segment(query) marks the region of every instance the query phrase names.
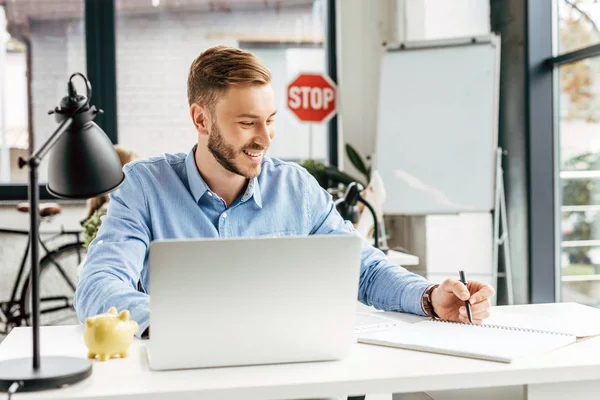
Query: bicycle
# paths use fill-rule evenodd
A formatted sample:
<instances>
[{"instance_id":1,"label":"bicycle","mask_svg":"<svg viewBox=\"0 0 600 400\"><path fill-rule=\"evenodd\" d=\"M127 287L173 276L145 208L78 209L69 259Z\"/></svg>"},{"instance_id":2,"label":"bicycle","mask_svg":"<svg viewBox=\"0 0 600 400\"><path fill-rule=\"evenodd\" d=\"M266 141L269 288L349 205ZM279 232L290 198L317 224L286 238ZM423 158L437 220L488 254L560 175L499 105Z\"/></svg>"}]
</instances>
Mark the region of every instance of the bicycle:
<instances>
[{"instance_id":1,"label":"bicycle","mask_svg":"<svg viewBox=\"0 0 600 400\"><path fill-rule=\"evenodd\" d=\"M62 226L59 232L44 240L40 237L40 247L46 252L40 261L40 325L79 324L73 305L73 298L78 279L78 267L85 258L87 251L80 238L82 231L72 230L65 230ZM30 317L32 310L30 273L24 275L26 262L29 254L31 237L28 230L0 229L0 233L22 235L28 236L27 246L24 253L18 273L13 285L11 297L8 301L0 302L0 334L6 335L15 327L33 324ZM58 203L46 203L39 206L40 223L47 222L61 213L62 209ZM16 210L29 214L29 203L19 203ZM54 247L49 244L57 239L61 239L61 243ZM70 240L62 240L69 236L75 236Z\"/></svg>"}]
</instances>

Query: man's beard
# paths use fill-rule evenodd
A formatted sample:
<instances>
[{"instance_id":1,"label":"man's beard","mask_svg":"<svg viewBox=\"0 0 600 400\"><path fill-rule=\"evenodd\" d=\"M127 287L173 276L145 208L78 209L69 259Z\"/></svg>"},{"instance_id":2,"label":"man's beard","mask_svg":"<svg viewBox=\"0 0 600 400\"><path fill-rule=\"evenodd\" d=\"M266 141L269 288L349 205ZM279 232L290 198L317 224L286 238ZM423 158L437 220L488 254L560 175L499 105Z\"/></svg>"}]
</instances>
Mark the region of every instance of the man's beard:
<instances>
[{"instance_id":1,"label":"man's beard","mask_svg":"<svg viewBox=\"0 0 600 400\"><path fill-rule=\"evenodd\" d=\"M222 135L215 118L213 117L212 131L209 135L208 142L208 149L219 163L222 166L227 170L231 172L244 177L247 179L251 179L259 175L261 171L261 165L251 171L245 172L235 163L235 159L238 153L236 151L233 146L232 146L227 143ZM256 145L245 146L244 150L264 150L263 147Z\"/></svg>"}]
</instances>

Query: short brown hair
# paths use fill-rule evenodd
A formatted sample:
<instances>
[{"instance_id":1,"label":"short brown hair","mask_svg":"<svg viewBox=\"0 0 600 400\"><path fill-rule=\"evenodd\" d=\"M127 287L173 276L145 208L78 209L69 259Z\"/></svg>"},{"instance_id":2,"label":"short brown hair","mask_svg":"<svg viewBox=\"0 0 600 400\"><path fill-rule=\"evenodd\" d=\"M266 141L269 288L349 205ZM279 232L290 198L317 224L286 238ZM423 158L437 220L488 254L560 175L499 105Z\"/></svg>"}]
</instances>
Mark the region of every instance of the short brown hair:
<instances>
[{"instance_id":1,"label":"short brown hair","mask_svg":"<svg viewBox=\"0 0 600 400\"><path fill-rule=\"evenodd\" d=\"M194 103L199 103L207 107L212 111L220 95L233 85L257 85L271 83L271 73L259 58L251 52L237 48L220 45L216 45L202 52L192 63L189 72L187 85L188 101L190 106Z\"/></svg>"}]
</instances>

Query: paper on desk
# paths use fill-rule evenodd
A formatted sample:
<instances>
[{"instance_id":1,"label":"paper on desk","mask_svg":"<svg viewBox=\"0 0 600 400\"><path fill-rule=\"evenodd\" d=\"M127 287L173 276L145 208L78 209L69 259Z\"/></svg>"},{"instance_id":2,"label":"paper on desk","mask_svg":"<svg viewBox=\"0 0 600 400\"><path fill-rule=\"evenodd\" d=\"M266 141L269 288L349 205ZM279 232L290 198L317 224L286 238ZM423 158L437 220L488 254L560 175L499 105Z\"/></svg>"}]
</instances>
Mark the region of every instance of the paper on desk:
<instances>
[{"instance_id":1,"label":"paper on desk","mask_svg":"<svg viewBox=\"0 0 600 400\"><path fill-rule=\"evenodd\" d=\"M396 328L375 332L361 333L356 340L361 343L428 352L493 361L509 363L519 358L548 352L575 342L575 336L569 335L549 334L520 330L485 328L480 325L434 321L423 321L400 329Z\"/></svg>"},{"instance_id":2,"label":"paper on desk","mask_svg":"<svg viewBox=\"0 0 600 400\"><path fill-rule=\"evenodd\" d=\"M523 305L513 306L500 306L492 308L492 315L482 323L489 325L497 325L534 330L540 330L573 335L579 338L600 335L600 309L598 309L576 303L550 303L546 304Z\"/></svg>"},{"instance_id":3,"label":"paper on desk","mask_svg":"<svg viewBox=\"0 0 600 400\"><path fill-rule=\"evenodd\" d=\"M381 331L402 326L405 322L395 320L384 316L384 313L376 312L357 312L355 326L353 331L356 334Z\"/></svg>"}]
</instances>

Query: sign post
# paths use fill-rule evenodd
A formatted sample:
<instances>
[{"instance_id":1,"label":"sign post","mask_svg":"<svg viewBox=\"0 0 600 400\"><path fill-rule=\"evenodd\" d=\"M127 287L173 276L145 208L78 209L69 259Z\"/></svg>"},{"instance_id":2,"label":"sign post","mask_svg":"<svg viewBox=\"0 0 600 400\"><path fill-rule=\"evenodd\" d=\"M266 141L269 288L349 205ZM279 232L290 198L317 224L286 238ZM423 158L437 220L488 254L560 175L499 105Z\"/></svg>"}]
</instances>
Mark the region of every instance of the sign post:
<instances>
[{"instance_id":1,"label":"sign post","mask_svg":"<svg viewBox=\"0 0 600 400\"><path fill-rule=\"evenodd\" d=\"M291 111L298 117L300 121L310 123L309 130L309 158L312 158L312 128L314 123L324 123L334 116L336 111L336 86L327 75L312 73L301 73L288 85L287 92L287 104Z\"/></svg>"}]
</instances>

